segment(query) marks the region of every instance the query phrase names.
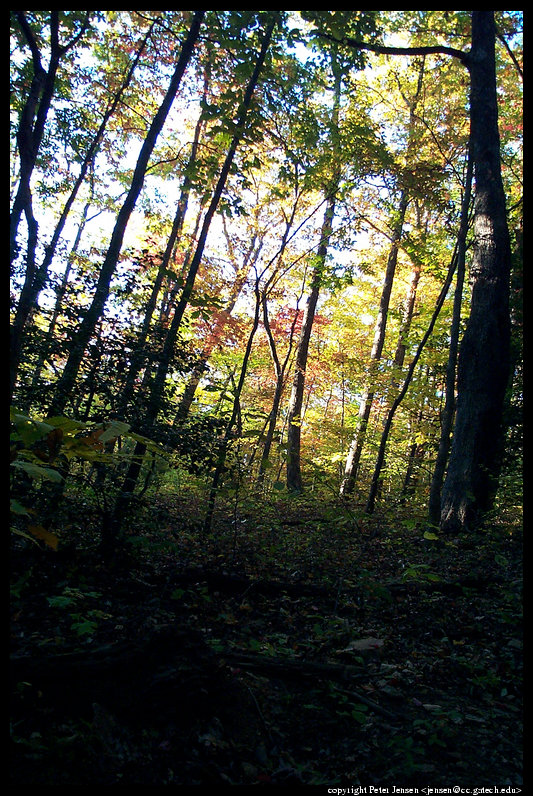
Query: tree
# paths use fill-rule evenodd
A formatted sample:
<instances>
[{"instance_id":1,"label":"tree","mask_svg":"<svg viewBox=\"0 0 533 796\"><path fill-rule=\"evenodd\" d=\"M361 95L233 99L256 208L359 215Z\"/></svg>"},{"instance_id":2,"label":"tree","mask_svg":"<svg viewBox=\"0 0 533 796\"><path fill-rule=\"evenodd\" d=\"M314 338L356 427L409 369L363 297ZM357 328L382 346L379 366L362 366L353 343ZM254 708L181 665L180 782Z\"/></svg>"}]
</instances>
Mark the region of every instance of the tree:
<instances>
[{"instance_id":1,"label":"tree","mask_svg":"<svg viewBox=\"0 0 533 796\"><path fill-rule=\"evenodd\" d=\"M458 393L456 419L448 470L442 493L441 528L445 533L458 533L479 524L483 515L492 505L501 464L502 424L504 398L509 376L509 348L510 334L509 311L510 244L502 179L495 62L495 45L496 31L493 11L473 11L471 49L468 53L449 47L438 46L390 47L362 43L346 37L343 42L352 47L402 55L425 55L443 53L458 58L469 70L471 82L470 98L471 139L475 179L474 226L474 259L471 269L472 296L470 314L459 354L457 389Z\"/></svg>"},{"instance_id":2,"label":"tree","mask_svg":"<svg viewBox=\"0 0 533 796\"><path fill-rule=\"evenodd\" d=\"M472 11L472 45L468 60L471 78L470 104L471 120L471 141L475 180L474 219L474 253L470 272L472 287L470 313L459 353L457 384L458 393L456 419L448 469L442 492L441 526L442 532L454 534L477 526L492 505L497 486L501 463L503 432L502 426L504 399L510 375L509 349L510 345L509 290L511 254L501 170L497 91L495 67L495 32L494 11Z\"/></svg>"},{"instance_id":3,"label":"tree","mask_svg":"<svg viewBox=\"0 0 533 796\"><path fill-rule=\"evenodd\" d=\"M445 399L441 422L441 431L437 456L433 472L430 491L428 510L430 522L435 526L439 525L441 513L441 491L449 453L455 410L455 393L457 362L464 283L467 234L468 230L473 168L471 153L469 148L460 228L458 238L457 269L452 321L450 332L449 355L446 370Z\"/></svg>"},{"instance_id":4,"label":"tree","mask_svg":"<svg viewBox=\"0 0 533 796\"><path fill-rule=\"evenodd\" d=\"M288 407L287 460L287 489L297 492L302 490L301 458L300 453L302 410L305 380L310 339L330 242L341 173L334 153L334 163L329 183L325 188L326 205L315 262L312 272L310 290L306 303L296 354L292 389ZM334 147L339 125L339 117L342 82L342 68L333 51L331 59L331 65L334 79L333 96L333 106L331 116L331 143Z\"/></svg>"},{"instance_id":5,"label":"tree","mask_svg":"<svg viewBox=\"0 0 533 796\"><path fill-rule=\"evenodd\" d=\"M65 203L51 239L45 248L45 254L39 267L27 267L25 281L21 291L11 330L10 359L11 398L14 390L23 344L23 331L31 310L35 305L39 295L45 284L57 247L71 208L91 166L109 120L115 111L125 90L131 81L135 69L156 22L153 22L143 39L122 83L106 109L99 126L84 155L77 178ZM37 241L35 239L32 252L28 246L27 262L35 263L35 250Z\"/></svg>"},{"instance_id":6,"label":"tree","mask_svg":"<svg viewBox=\"0 0 533 796\"><path fill-rule=\"evenodd\" d=\"M408 206L411 200L409 187L402 188L397 211L393 216L391 242L380 300L379 312L375 323L373 344L370 354L370 363L368 381L365 387L359 410L359 425L353 438L346 461L344 476L340 490L341 495L346 496L353 492L355 485L368 422L374 397L374 385L378 364L381 358L385 340L390 299L398 260L398 252L403 233L403 229ZM417 145L416 127L417 123L417 107L420 101L423 84L425 62L422 58L419 70L417 84L413 97L409 98L402 92L403 99L409 111L409 118L405 159L406 164L405 173L416 171L414 150ZM396 364L400 364L402 350L400 345L397 353ZM407 183L406 174L402 180Z\"/></svg>"},{"instance_id":7,"label":"tree","mask_svg":"<svg viewBox=\"0 0 533 796\"><path fill-rule=\"evenodd\" d=\"M515 487L520 396L519 245L512 259L513 350L505 364L505 263L500 222L507 196L510 232L520 240L521 188L520 12L494 12L495 33L486 22L491 12L247 11L206 12L187 59L185 52L198 11L12 12L12 191L15 235L11 313L11 363L15 405L43 417L65 412L86 423L130 423L131 433L112 452L122 465L105 471L110 541L147 487L156 441L164 445L177 472L161 475L165 490L178 477L204 495L209 504L207 528L229 493L220 487L239 484L234 504L281 487L285 467L289 490L300 493L312 472L312 490L367 494L369 512L379 497L383 510L398 499L423 514L427 497L432 525L439 526L441 511L454 504L455 531L478 525L498 479L498 455L488 449L482 406L496 428L502 380L493 360L513 374L504 390L502 429L506 430L503 484ZM476 228L458 213L466 195L465 170L468 133L472 135ZM461 499L461 484L480 468L492 473L489 486L480 483ZM490 76L482 43L492 36L495 63ZM450 261L457 270L456 286L445 295ZM33 166L19 146L38 142ZM54 66L49 57L66 42L73 43ZM502 167L499 201L490 175ZM492 121L496 74L499 120ZM74 467L65 488L73 491L79 473ZM98 487L104 484L103 462L98 463ZM482 95L491 81L492 94L488 105ZM31 120L24 137L19 130L22 119ZM388 48L389 35L404 45Z\"/></svg>"},{"instance_id":8,"label":"tree","mask_svg":"<svg viewBox=\"0 0 533 796\"><path fill-rule=\"evenodd\" d=\"M23 11L13 11L31 52L33 69L33 76L26 100L21 110L17 132L17 143L20 162L18 185L10 216L10 254L12 264L17 255L17 233L23 212L28 226L27 263L26 268L31 272L34 260L37 235L36 223L32 207L32 195L30 183L43 137L53 95L56 85L56 78L61 59L65 57L83 37L89 25L89 12L85 14L81 21L77 20L78 12L72 12L74 17L60 18L60 11L50 11L49 61L47 71L42 65L41 52L33 31ZM71 39L64 44L60 43L60 28L61 22L79 27Z\"/></svg>"},{"instance_id":9,"label":"tree","mask_svg":"<svg viewBox=\"0 0 533 796\"><path fill-rule=\"evenodd\" d=\"M186 68L192 56L193 50L199 35L205 11L195 11L165 96L150 126L137 161L129 191L118 215L106 256L101 268L93 300L84 316L61 376L57 383L54 397L49 408L49 415L61 414L64 410L75 382L86 347L95 329L109 294L111 279L116 267L127 225L142 187L148 163L159 134L162 129Z\"/></svg>"},{"instance_id":10,"label":"tree","mask_svg":"<svg viewBox=\"0 0 533 796\"><path fill-rule=\"evenodd\" d=\"M151 386L149 401L143 423L143 433L150 433L160 407L160 403L171 355L184 314L193 290L196 277L203 255L210 226L220 201L238 146L245 131L245 126L255 90L261 74L274 31L280 20L280 11L270 15L262 37L261 46L254 69L246 87L231 141L208 207L204 217L195 251L189 266L179 301L176 306L171 324L167 334L156 373ZM108 539L104 540L104 544L113 544L119 532L125 514L131 501L140 470L145 449L145 442L139 441L136 446L114 511L113 522Z\"/></svg>"}]
</instances>

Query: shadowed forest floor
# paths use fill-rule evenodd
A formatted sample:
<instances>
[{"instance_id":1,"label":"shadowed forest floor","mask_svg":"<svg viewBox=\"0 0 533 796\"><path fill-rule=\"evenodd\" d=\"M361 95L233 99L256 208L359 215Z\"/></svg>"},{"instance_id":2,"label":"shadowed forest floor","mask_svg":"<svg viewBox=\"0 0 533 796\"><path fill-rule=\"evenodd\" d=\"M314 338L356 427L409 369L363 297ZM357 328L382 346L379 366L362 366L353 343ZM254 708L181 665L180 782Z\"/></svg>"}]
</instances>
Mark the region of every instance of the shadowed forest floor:
<instances>
[{"instance_id":1,"label":"shadowed forest floor","mask_svg":"<svg viewBox=\"0 0 533 796\"><path fill-rule=\"evenodd\" d=\"M495 524L475 537L444 542L427 539L415 521L374 516L362 526L336 505L285 499L235 514L219 515L212 536L204 538L198 529L193 498L180 504L166 497L154 501L132 525L125 552L105 559L96 552L98 517L81 516L74 502L63 507L64 542L57 551L14 541L11 560L11 713L11 782L15 784L116 784L348 786L522 786L522 542L520 528Z\"/></svg>"}]
</instances>

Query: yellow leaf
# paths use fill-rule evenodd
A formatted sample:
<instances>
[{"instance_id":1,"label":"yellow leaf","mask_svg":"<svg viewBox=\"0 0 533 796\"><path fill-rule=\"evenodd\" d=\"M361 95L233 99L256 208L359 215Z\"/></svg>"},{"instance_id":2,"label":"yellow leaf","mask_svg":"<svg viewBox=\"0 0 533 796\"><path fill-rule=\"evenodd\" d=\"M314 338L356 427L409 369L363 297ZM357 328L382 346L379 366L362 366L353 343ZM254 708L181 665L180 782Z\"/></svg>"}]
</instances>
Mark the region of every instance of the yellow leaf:
<instances>
[{"instance_id":1,"label":"yellow leaf","mask_svg":"<svg viewBox=\"0 0 533 796\"><path fill-rule=\"evenodd\" d=\"M46 530L43 526L39 525L28 525L28 531L34 536L39 539L40 539L53 549L57 550L59 540L56 535Z\"/></svg>"}]
</instances>

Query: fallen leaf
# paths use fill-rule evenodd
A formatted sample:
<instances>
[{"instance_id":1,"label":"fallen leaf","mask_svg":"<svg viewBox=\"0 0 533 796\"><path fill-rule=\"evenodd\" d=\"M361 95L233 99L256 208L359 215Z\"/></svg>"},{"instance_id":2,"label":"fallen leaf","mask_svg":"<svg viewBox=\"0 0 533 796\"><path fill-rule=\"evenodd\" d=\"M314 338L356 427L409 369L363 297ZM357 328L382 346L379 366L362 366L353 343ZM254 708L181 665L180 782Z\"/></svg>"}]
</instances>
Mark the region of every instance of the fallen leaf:
<instances>
[{"instance_id":1,"label":"fallen leaf","mask_svg":"<svg viewBox=\"0 0 533 796\"><path fill-rule=\"evenodd\" d=\"M362 650L368 650L377 649L383 646L384 643L383 640L375 638L366 638L350 642L348 645L343 651Z\"/></svg>"}]
</instances>

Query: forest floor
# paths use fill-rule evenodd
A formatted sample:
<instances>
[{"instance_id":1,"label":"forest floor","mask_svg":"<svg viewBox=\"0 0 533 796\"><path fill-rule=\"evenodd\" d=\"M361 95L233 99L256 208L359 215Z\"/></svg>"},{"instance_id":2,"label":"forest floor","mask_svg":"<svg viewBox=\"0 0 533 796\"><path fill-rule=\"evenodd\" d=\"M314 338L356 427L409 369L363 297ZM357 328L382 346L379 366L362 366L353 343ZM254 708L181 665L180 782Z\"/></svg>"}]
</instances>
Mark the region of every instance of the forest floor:
<instances>
[{"instance_id":1,"label":"forest floor","mask_svg":"<svg viewBox=\"0 0 533 796\"><path fill-rule=\"evenodd\" d=\"M167 495L155 499L131 528L126 553L104 558L95 550L96 518L74 500L63 509L62 542L57 550L14 541L11 559L11 782L15 784L86 785L126 784L316 786L326 788L394 787L522 787L522 543L520 526L505 522L467 539L440 541L424 538L424 529L412 519L374 517L362 526L339 506L286 499L218 517L213 534L203 539L194 520L194 497L173 500Z\"/></svg>"}]
</instances>

